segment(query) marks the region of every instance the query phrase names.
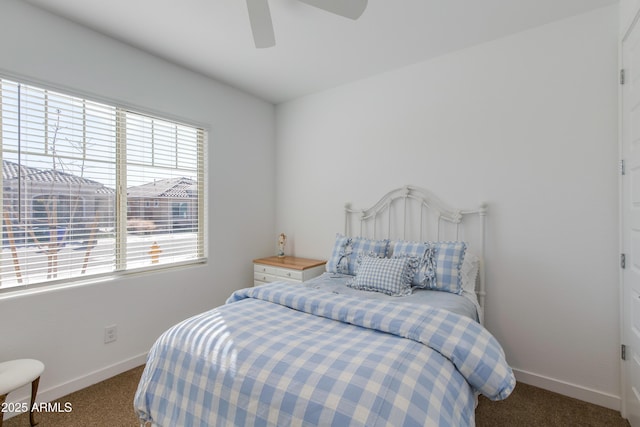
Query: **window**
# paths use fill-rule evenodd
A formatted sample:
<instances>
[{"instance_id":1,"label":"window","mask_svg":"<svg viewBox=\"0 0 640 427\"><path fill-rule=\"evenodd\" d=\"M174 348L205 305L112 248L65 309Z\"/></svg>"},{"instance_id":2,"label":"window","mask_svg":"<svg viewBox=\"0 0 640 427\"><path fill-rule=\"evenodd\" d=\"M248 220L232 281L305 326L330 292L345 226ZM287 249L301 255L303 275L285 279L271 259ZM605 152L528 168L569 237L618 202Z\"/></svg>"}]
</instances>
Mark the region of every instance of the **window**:
<instances>
[{"instance_id":1,"label":"window","mask_svg":"<svg viewBox=\"0 0 640 427\"><path fill-rule=\"evenodd\" d=\"M3 170L0 197L2 205L2 249L0 253L0 291L17 289L21 287L95 275L204 261L204 133L203 129L4 79L0 79L0 152Z\"/></svg>"},{"instance_id":2,"label":"window","mask_svg":"<svg viewBox=\"0 0 640 427\"><path fill-rule=\"evenodd\" d=\"M67 226L74 224L77 220L82 218L83 210L82 202L80 197L74 196L51 194L32 197L32 213L31 217L34 224L41 224L46 225L50 223Z\"/></svg>"}]
</instances>

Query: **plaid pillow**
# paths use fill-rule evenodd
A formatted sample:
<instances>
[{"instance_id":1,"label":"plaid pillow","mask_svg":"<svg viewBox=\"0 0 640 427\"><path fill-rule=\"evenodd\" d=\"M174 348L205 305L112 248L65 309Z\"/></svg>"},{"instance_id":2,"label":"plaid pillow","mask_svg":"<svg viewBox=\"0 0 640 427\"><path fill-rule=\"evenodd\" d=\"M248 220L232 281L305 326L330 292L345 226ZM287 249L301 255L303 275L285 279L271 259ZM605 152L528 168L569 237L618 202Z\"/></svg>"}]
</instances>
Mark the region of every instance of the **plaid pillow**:
<instances>
[{"instance_id":1,"label":"plaid pillow","mask_svg":"<svg viewBox=\"0 0 640 427\"><path fill-rule=\"evenodd\" d=\"M431 289L445 291L460 294L463 292L461 270L467 246L465 242L437 242L429 244L433 249L433 261L435 264L435 282L433 282L426 288Z\"/></svg>"},{"instance_id":2,"label":"plaid pillow","mask_svg":"<svg viewBox=\"0 0 640 427\"><path fill-rule=\"evenodd\" d=\"M379 257L386 257L389 240L372 240L358 237L350 238L340 234L337 234L333 249L332 254L326 266L326 270L331 273L337 273L355 275L358 268L358 256L364 254L373 254Z\"/></svg>"},{"instance_id":3,"label":"plaid pillow","mask_svg":"<svg viewBox=\"0 0 640 427\"><path fill-rule=\"evenodd\" d=\"M346 246L351 243L351 239L345 236L337 233L331 256L326 264L326 271L330 273L341 273L348 274L348 259L346 255L345 250Z\"/></svg>"},{"instance_id":4,"label":"plaid pillow","mask_svg":"<svg viewBox=\"0 0 640 427\"><path fill-rule=\"evenodd\" d=\"M428 288L435 285L435 268L432 255L432 250L430 244L427 242L419 242L400 241L393 243L393 256L411 256L419 259L419 264L412 281L413 285L419 288Z\"/></svg>"},{"instance_id":5,"label":"plaid pillow","mask_svg":"<svg viewBox=\"0 0 640 427\"><path fill-rule=\"evenodd\" d=\"M359 268L354 279L347 283L349 287L360 290L379 292L393 296L406 296L412 293L411 281L413 278L419 261L417 258L405 256L390 258L381 258L370 256L361 256Z\"/></svg>"},{"instance_id":6,"label":"plaid pillow","mask_svg":"<svg viewBox=\"0 0 640 427\"><path fill-rule=\"evenodd\" d=\"M389 240L373 240L357 237L351 238L351 254L349 258L349 274L354 275L357 273L359 266L359 262L358 257L364 255L373 255L382 258L386 257L387 255ZM349 251L349 244L345 250Z\"/></svg>"}]
</instances>

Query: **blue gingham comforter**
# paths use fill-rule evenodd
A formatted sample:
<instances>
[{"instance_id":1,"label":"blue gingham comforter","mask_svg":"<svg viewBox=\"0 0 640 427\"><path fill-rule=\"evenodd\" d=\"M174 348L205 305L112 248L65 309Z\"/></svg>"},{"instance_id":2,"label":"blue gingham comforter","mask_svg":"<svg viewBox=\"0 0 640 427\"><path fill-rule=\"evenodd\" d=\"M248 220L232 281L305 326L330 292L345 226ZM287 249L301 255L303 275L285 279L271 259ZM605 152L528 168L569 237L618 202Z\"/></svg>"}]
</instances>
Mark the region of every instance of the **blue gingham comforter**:
<instances>
[{"instance_id":1,"label":"blue gingham comforter","mask_svg":"<svg viewBox=\"0 0 640 427\"><path fill-rule=\"evenodd\" d=\"M368 426L474 426L475 390L494 400L506 398L515 386L514 376L497 341L478 323L449 311L413 304L396 304L378 300L370 300L282 283L276 283L234 292L225 305L183 321L165 332L152 347L134 401L140 419L158 426Z\"/></svg>"}]
</instances>

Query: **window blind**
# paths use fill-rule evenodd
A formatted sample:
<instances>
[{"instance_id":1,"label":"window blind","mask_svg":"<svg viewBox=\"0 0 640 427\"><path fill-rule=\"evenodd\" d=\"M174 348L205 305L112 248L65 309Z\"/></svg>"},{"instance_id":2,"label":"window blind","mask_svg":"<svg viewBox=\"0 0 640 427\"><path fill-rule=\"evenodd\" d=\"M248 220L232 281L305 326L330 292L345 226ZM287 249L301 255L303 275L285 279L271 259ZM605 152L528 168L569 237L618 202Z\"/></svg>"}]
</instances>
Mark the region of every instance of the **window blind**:
<instances>
[{"instance_id":1,"label":"window blind","mask_svg":"<svg viewBox=\"0 0 640 427\"><path fill-rule=\"evenodd\" d=\"M205 133L203 129L0 78L0 150L3 170L1 191L2 211L2 250L0 254L0 291L18 287L144 268L160 268L178 263L204 260L204 147Z\"/></svg>"}]
</instances>

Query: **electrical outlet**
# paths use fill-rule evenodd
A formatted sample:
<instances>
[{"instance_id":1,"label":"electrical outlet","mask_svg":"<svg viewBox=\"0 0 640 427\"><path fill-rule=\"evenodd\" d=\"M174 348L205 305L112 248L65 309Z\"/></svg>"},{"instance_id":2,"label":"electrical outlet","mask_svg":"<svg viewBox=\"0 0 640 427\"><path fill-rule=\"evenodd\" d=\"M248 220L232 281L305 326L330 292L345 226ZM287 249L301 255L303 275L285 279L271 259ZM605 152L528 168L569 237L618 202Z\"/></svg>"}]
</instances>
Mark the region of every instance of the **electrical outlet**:
<instances>
[{"instance_id":1,"label":"electrical outlet","mask_svg":"<svg viewBox=\"0 0 640 427\"><path fill-rule=\"evenodd\" d=\"M116 325L113 325L105 327L104 332L104 344L108 343L113 342L117 340L117 327Z\"/></svg>"}]
</instances>

